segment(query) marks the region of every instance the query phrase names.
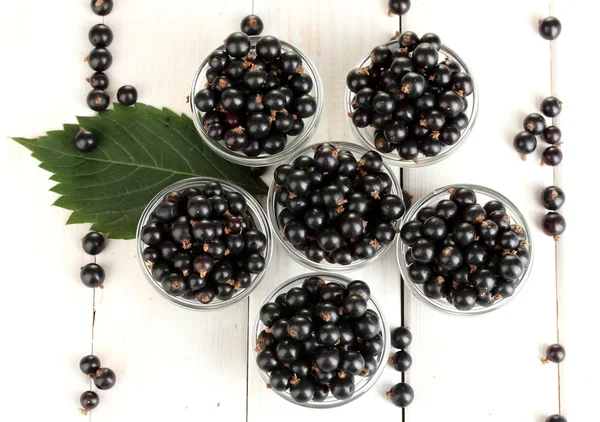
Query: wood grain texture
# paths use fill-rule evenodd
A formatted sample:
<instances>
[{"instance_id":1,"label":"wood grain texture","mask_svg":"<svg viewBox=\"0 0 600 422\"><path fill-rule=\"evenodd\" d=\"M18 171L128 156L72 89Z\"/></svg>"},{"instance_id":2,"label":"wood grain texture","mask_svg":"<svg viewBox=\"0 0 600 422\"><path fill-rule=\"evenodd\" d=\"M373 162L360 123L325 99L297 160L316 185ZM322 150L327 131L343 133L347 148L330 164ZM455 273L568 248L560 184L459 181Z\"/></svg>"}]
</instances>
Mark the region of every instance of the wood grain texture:
<instances>
[{"instance_id":1,"label":"wood grain texture","mask_svg":"<svg viewBox=\"0 0 600 422\"><path fill-rule=\"evenodd\" d=\"M540 421L557 403L557 373L553 368L540 365L539 356L547 342L555 338L554 244L540 232L539 222L541 212L538 195L542 187L552 183L552 169L538 167L539 155L533 155L525 162L521 161L512 146L512 137L522 129L522 120L526 114L538 111L541 99L550 94L549 49L537 33L536 19L548 13L548 1L537 0L525 1L511 0L494 9L494 18L475 18L483 15L487 5L478 1L444 2L414 1L410 12L403 21L403 28L420 34L430 31L438 33L446 44L456 51L470 67L480 92L480 103L478 120L467 142L456 154L436 166L404 171L405 187L418 198L437 187L454 183L475 183L497 190L510 198L525 216L532 230L535 253L534 266L526 286L512 303L488 315L470 318L449 317L426 307L410 295L407 308L408 322L415 334L411 350L416 359L406 378L416 391L414 403L407 409L407 421L424 421L443 419L468 422L517 420ZM464 24L466 16L474 16Z\"/></svg>"},{"instance_id":2,"label":"wood grain texture","mask_svg":"<svg viewBox=\"0 0 600 422\"><path fill-rule=\"evenodd\" d=\"M0 212L9 246L5 282L27 287L27 301L13 296L8 288L0 298L0 334L6 339L0 357L8 366L3 375L13 392L0 401L0 420L48 420L48 416L67 421L84 419L77 411L79 394L91 385L78 368L79 358L90 352L93 331L95 352L119 376L115 389L101 393L101 406L88 418L93 421L222 419L229 421L278 421L283 415L292 422L316 417L373 418L373 412L400 420L403 412L385 401L384 392L402 377L390 368L368 394L348 406L319 413L287 403L265 388L246 345L248 333L262 299L287 278L310 271L288 259L278 243L268 274L248 300L218 313L196 313L173 307L156 294L139 270L133 242L112 241L97 260L107 271L106 287L95 294L96 319L93 325L94 295L77 280L80 266L95 259L82 253L78 240L86 233L87 226L64 226L68 213L50 206L57 196L47 191L52 184L25 149L5 139L11 135L34 136L74 120L74 115L91 115L84 102L89 87L83 80L92 73L82 60L91 48L87 40L88 27L101 20L90 12L88 2L8 2L0 20L10 65L0 66L4 100L0 104L0 177L2 191L10 194ZM403 18L403 30L438 33L471 67L481 94L479 119L469 139L459 152L435 167L403 171L405 187L418 198L437 187L451 183L477 183L500 191L518 205L532 227L536 258L527 286L511 304L489 315L466 319L446 316L427 308L406 292L406 320L415 335L410 351L415 361L406 378L416 391L415 402L406 410L406 422L445 420L452 422L513 421L543 422L546 416L559 411L559 368L562 412L571 420L589 420L599 374L595 359L593 273L579 263L593 261L592 248L581 250L589 241L588 210L579 204L590 203L589 191L598 174L593 159L600 151L580 117L589 115L590 90L573 81L574 64L584 55L584 28L593 28L594 6L582 0L510 0L490 10L486 2L470 1L413 0L412 10ZM194 0L120 0L105 21L115 33L109 92L113 98L121 84L136 85L141 101L187 113L186 97L195 68L252 9L265 20L265 31L299 47L318 67L325 90L324 117L312 142L353 140L342 105L346 73L376 45L386 42L397 28L398 20L387 16L387 1L340 0L293 2L230 0L215 6ZM536 165L543 147L524 164L511 147L524 115L538 110L540 101L552 92L566 101L559 122L565 138L565 161L556 171ZM371 266L347 275L368 281L393 327L400 324L400 279L393 250ZM544 213L537 195L553 181L554 176L569 196L564 211L570 226L558 248L540 232L539 221ZM563 34L551 46L537 34L537 19L551 12L563 21ZM558 339L567 347L567 360L559 367L538 363L546 346ZM591 148L584 153L573 147L577 142ZM32 402L32 386L41 393Z\"/></svg>"}]
</instances>

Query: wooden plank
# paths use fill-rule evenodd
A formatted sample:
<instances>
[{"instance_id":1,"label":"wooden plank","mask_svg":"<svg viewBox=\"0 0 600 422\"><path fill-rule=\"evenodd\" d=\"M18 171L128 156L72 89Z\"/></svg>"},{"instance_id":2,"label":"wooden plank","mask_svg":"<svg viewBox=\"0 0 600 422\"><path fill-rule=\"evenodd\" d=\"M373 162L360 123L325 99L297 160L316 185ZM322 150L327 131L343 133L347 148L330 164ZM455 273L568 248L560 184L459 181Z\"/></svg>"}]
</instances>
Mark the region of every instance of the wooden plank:
<instances>
[{"instance_id":1,"label":"wooden plank","mask_svg":"<svg viewBox=\"0 0 600 422\"><path fill-rule=\"evenodd\" d=\"M0 68L0 77L3 81L3 100L0 104L0 184L4 197L2 211L4 249L4 280L7 287L0 298L0 333L3 339L0 358L6 364L3 377L11 393L4 395L0 409L0 420L11 420L17 415L26 420L46 420L50 414L64 421L80 421L84 419L78 409L80 394L89 388L89 379L78 370L79 359L91 351L92 291L79 282L79 268L94 259L82 251L79 240L87 231L86 225L64 227L69 212L50 206L58 197L47 190L55 184L48 180L49 173L37 168L37 162L26 149L7 139L11 136L38 136L49 130L59 129L64 122L74 122L75 114L90 114L84 102L89 87L84 80L90 70L82 60L90 49L85 30L94 20L85 4L37 2L34 13L30 3L13 2L6 5L0 17L0 25L5 41L2 53L8 58Z\"/></svg>"},{"instance_id":2,"label":"wooden plank","mask_svg":"<svg viewBox=\"0 0 600 422\"><path fill-rule=\"evenodd\" d=\"M255 0L255 13L261 16L265 24L264 34L275 35L301 49L318 68L325 91L324 115L312 143L327 141L353 141L344 111L343 96L346 75L374 46L388 41L398 27L398 18L387 17L387 5L382 2L372 3L339 1L311 2L310 7L303 3L285 2L277 5L264 0ZM381 302L390 326L400 325L400 292L399 277L394 252L390 251L374 264L365 269L349 273L349 277L367 281L372 288L374 296ZM273 392L266 389L252 358L249 362L248 421L278 421L283 413L289 421L299 421L315 416L314 411L291 404L276 396ZM358 400L335 410L336 417L358 419L372 417L372 408L385 409L392 414L401 416L400 410L388 404L384 396L387 387L399 381L400 374L391 370L384 372L378 383L364 396ZM250 298L250 324L252 324L262 301L276 286L293 276L310 271L289 259L278 244L268 275Z\"/></svg>"},{"instance_id":3,"label":"wooden plank","mask_svg":"<svg viewBox=\"0 0 600 422\"><path fill-rule=\"evenodd\" d=\"M246 354L247 303L243 302L218 312L196 312L178 308L161 298L147 282L139 269L134 241L114 241L98 259L107 270L107 287L96 295L96 320L94 332L94 347L97 354L117 373L118 381L114 389L102 395L104 402L94 413L94 420L137 420L156 421L163 420L194 421L206 419L244 420L246 413ZM141 102L170 108L177 112L188 112L186 101L192 79L198 65L223 39L228 28L234 30L240 24L231 10L250 10L250 0L229 1L227 8L207 9L203 2L176 1L167 3L157 0L132 0L118 3L105 21L114 31L115 39L111 48L115 59L109 73L111 80L110 94L114 96L121 85L131 84L137 87Z\"/></svg>"},{"instance_id":4,"label":"wooden plank","mask_svg":"<svg viewBox=\"0 0 600 422\"><path fill-rule=\"evenodd\" d=\"M597 259L590 238L595 232L590 225L589 204L594 202L594 183L598 180L596 158L600 153L600 145L590 137L586 125L581 125L581 116L589 116L590 99L594 96L594 91L576 89L573 83L573 63L586 56L585 43L577 42L581 35L581 28L591 28L596 14L584 1L562 2L554 0L551 4L550 15L558 17L562 23L562 32L558 39L551 43L553 66L553 94L564 102L563 110L554 123L562 129L564 143L564 161L555 171L555 183L565 191L567 198L565 205L560 211L567 220L567 230L557 245L557 288L558 294L557 311L559 324L556 338L566 349L567 357L560 366L560 409L555 406L547 410L552 413L560 411L569 420L573 421L592 418L596 415L595 394L600 373L600 367L595 363L599 343L596 336L589 333L585 327L598 319L594 314L596 303L595 295L586 293L590 287L590 270Z\"/></svg>"},{"instance_id":5,"label":"wooden plank","mask_svg":"<svg viewBox=\"0 0 600 422\"><path fill-rule=\"evenodd\" d=\"M495 189L507 196L520 208L532 228L536 259L527 285L511 304L488 315L470 318L451 317L429 309L412 296L408 298L408 323L413 329L414 339L411 349L415 361L407 377L415 390L415 401L407 410L407 421L451 420L472 421L541 420L556 403L557 372L539 363L539 356L547 342L555 337L554 244L540 231L539 220L542 212L537 195L542 187L552 182L552 169L538 167L539 155L523 163L512 148L512 138L520 129L523 116L538 110L540 101L550 93L549 50L537 34L536 19L548 12L547 0L506 1L489 15L487 3L465 0L458 6L453 3L416 1L403 21L403 29L422 33L432 31L438 33L446 44L457 51L471 68L481 95L478 121L469 139L460 151L435 167L404 171L404 180L409 191L420 197L434 188L453 183L475 183Z\"/></svg>"}]
</instances>

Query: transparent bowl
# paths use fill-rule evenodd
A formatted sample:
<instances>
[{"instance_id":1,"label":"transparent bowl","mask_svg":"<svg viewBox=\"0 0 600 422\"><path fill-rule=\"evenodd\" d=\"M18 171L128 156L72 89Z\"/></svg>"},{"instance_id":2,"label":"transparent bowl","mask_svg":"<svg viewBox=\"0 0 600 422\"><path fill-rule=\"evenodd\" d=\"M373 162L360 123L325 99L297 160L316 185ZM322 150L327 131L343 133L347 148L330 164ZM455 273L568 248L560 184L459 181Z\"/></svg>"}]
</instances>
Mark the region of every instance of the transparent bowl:
<instances>
[{"instance_id":1,"label":"transparent bowl","mask_svg":"<svg viewBox=\"0 0 600 422\"><path fill-rule=\"evenodd\" d=\"M471 310L465 311L458 310L444 298L434 299L425 296L421 287L410 280L408 276L408 266L405 259L405 254L409 247L400 240L397 246L397 260L404 283L414 296L429 306L445 313L456 315L475 315L484 314L495 310L505 305L515 298L525 284L531 271L534 257L531 233L525 218L513 202L499 192L483 186L466 184L457 184L441 187L424 196L409 209L402 220L402 225L416 218L416 214L423 208L429 206L435 206L441 199L449 199L449 188L464 187L470 187L477 195L477 202L483 206L487 201L497 200L503 203L507 213L511 218L511 224L517 224L523 228L529 245L530 261L523 274L516 284L515 291L512 296L497 301L489 307L483 307L477 304Z\"/></svg>"},{"instance_id":2,"label":"transparent bowl","mask_svg":"<svg viewBox=\"0 0 600 422\"><path fill-rule=\"evenodd\" d=\"M243 189L227 181L206 177L199 177L186 179L172 184L163 189L152 198L142 213L137 228L136 237L137 257L142 271L150 285L155 288L160 295L170 302L187 309L198 310L215 310L230 306L243 300L259 285L268 269L272 254L273 240L265 213L255 198ZM258 274L253 274L253 280L249 287L236 291L231 299L224 301L217 298L205 305L194 298L189 299L181 296L172 296L165 292L160 283L153 279L151 272L142 258L143 250L147 247L141 240L142 229L156 207L162 200L167 193L174 191L182 191L190 187L196 187L201 188L209 182L219 182L227 192L236 192L242 195L246 200L248 208L247 213L250 217L255 228L265 234L267 241L267 247L265 251L265 270Z\"/></svg>"},{"instance_id":3,"label":"transparent bowl","mask_svg":"<svg viewBox=\"0 0 600 422\"><path fill-rule=\"evenodd\" d=\"M241 151L232 151L225 147L224 142L216 142L210 139L202 123L203 113L198 110L194 101L195 94L205 86L206 78L206 73L209 68L208 63L208 56L200 65L192 81L190 96L190 105L194 124L203 141L209 148L222 157L239 165L264 167L273 165L282 162L301 149L314 135L322 116L324 90L321 79L315 66L306 55L288 43L281 40L282 52L293 52L302 57L304 72L313 79L313 90L309 93L316 99L317 107L314 115L304 120L304 130L298 135L294 137L288 136L287 143L284 150L276 154L270 155L264 153L257 157L248 157ZM250 36L252 50L263 36ZM221 45L213 50L224 50L225 46Z\"/></svg>"},{"instance_id":4,"label":"transparent bowl","mask_svg":"<svg viewBox=\"0 0 600 422\"><path fill-rule=\"evenodd\" d=\"M287 391L282 391L270 390L278 395L288 401L294 404L310 408L320 409L338 407L351 402L357 399L364 394L378 381L386 366L390 351L390 346L389 327L385 318L381 307L372 294L367 305L371 309L379 316L383 340L383 349L379 356L377 356L377 369L375 373L368 377L355 376L355 392L353 396L344 400L338 400L331 394L322 402L297 403L292 399ZM316 276L321 278L328 283L331 282L336 282L345 286L353 280L343 276L327 273L315 273L317 272L300 275L292 278L284 282L267 297L260 306L259 309L267 303L275 301L276 297L294 287L300 287L305 279L311 277ZM256 358L258 354L255 350L257 336L265 327L261 321L259 313L257 313L249 341L249 346L254 359L256 368L266 385L269 383L269 375L260 369L256 364Z\"/></svg>"},{"instance_id":5,"label":"transparent bowl","mask_svg":"<svg viewBox=\"0 0 600 422\"><path fill-rule=\"evenodd\" d=\"M427 157L422 154L419 155L419 162L417 163L411 160L402 160L396 151L381 154L389 163L397 166L411 168L428 166L439 162L445 159L454 153L462 146L472 130L477 118L479 105L479 97L476 83L473 92L468 98L468 106L465 112L469 119L467 127L462 131L459 140L454 144L450 146L444 145L441 153L433 157ZM374 134L375 130L371 127L361 128L356 127L348 115L354 110L350 104L355 94L346 87L344 95L344 101L347 118L352 132L358 141L368 148L374 149ZM448 58L459 64L463 71L473 76L466 64L456 52L443 44L439 51L441 60ZM369 66L371 61L369 52L355 67L359 68ZM393 51L399 48L398 40L395 38L385 45Z\"/></svg>"},{"instance_id":6,"label":"transparent bowl","mask_svg":"<svg viewBox=\"0 0 600 422\"><path fill-rule=\"evenodd\" d=\"M274 236L280 241L288 255L296 262L317 271L327 271L344 272L357 270L367 265L376 260L388 251L397 240L398 235L389 245L383 245L378 249L373 257L367 260L357 260L348 265L333 264L324 260L319 263L313 262L306 257L303 251L299 251L291 244L283 240L284 236L284 228L280 225L277 217L284 208L277 203L275 195L275 183L272 181L269 188L267 200L267 213ZM357 160L368 150L361 146L352 143L344 142L330 142L338 149L344 149L352 152ZM389 175L392 181L392 186L391 193L397 195L402 199L401 187L395 176L391 167L384 161L382 170ZM288 164L290 164L298 157L304 155L313 155L312 145L308 147L289 159ZM401 219L393 223L395 228L399 228Z\"/></svg>"}]
</instances>

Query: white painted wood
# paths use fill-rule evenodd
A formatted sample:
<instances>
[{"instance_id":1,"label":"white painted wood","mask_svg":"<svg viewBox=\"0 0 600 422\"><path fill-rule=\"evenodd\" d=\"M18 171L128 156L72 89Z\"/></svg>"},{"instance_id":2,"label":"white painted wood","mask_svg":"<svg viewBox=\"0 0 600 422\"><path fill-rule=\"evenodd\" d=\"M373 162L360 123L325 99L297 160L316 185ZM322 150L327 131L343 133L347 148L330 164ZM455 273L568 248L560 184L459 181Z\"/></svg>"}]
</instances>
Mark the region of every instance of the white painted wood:
<instances>
[{"instance_id":1,"label":"white painted wood","mask_svg":"<svg viewBox=\"0 0 600 422\"><path fill-rule=\"evenodd\" d=\"M63 226L69 214L64 210L50 206L59 196L47 191L54 183L48 180L49 173L37 168L37 162L29 156L28 151L6 138L10 136L35 136L49 129L59 129L62 122L74 122L74 115L89 113L84 101L89 88L84 79L88 74L83 58L88 53L87 28L93 20L86 7L67 2L39 2L35 5L16 2L4 5L0 18L0 33L4 40L2 49L4 58L0 71L3 98L0 104L0 187L3 196L0 218L3 223L3 292L0 296L0 360L3 364L4 387L0 404L0 420L45 420L51 415L64 421L80 421L84 418L78 410L80 394L89 388L89 379L78 370L79 359L91 351L92 292L79 282L79 268L94 259L82 252L79 240L86 232L86 226Z\"/></svg>"},{"instance_id":2,"label":"white painted wood","mask_svg":"<svg viewBox=\"0 0 600 422\"><path fill-rule=\"evenodd\" d=\"M595 362L600 345L600 339L586 328L591 324L595 324L599 319L596 314L596 295L592 294L596 261L594 216L597 202L594 193L598 181L597 158L600 154L600 146L589 133L588 124L582 122L582 116L594 116L590 111L599 93L598 88L578 89L573 82L573 64L588 55L586 43L577 42L583 37L591 36L594 26L594 20L600 9L597 4L589 4L581 0L570 2L553 0L550 14L559 18L562 23L562 32L559 38L552 43L554 94L564 102L562 112L554 121L562 129L564 143L564 161L555 171L555 183L566 191L567 199L565 205L560 211L567 219L567 230L557 245L558 331L556 338L566 349L567 355L565 360L560 366L561 413L570 421L597 419L597 410L594 404L600 378L600 368ZM555 406L552 411L559 411Z\"/></svg>"},{"instance_id":3,"label":"white painted wood","mask_svg":"<svg viewBox=\"0 0 600 422\"><path fill-rule=\"evenodd\" d=\"M429 309L412 297L408 301L408 322L415 334L411 351L416 361L406 377L416 392L415 402L407 409L407 421L445 420L470 422L489 421L539 421L557 402L557 372L539 363L539 356L545 344L555 336L554 244L539 230L540 207L537 196L541 187L552 182L552 169L539 167L537 155L523 163L512 148L512 138L522 127L522 119L526 114L539 110L540 100L550 94L549 49L537 33L536 20L549 12L546 0L510 0L494 7L490 16L488 3L478 1L438 2L413 0L412 9L403 21L403 29L421 33L434 31L466 61L476 79L481 97L478 121L467 142L460 151L442 163L433 167L404 171L404 179L407 189L419 197L436 187L452 183L468 182L488 186L506 195L520 208L532 228L535 257L534 267L526 286L517 298L504 308L485 316L470 318L452 318Z\"/></svg>"},{"instance_id":4,"label":"white painted wood","mask_svg":"<svg viewBox=\"0 0 600 422\"><path fill-rule=\"evenodd\" d=\"M480 87L480 118L463 150L436 167L404 171L405 186L418 198L439 185L457 182L479 183L501 191L520 207L533 229L537 260L527 286L509 306L490 315L468 319L447 317L421 305L407 293L407 320L414 332L413 367L407 375L416 392L416 400L406 413L406 421L541 421L558 410L558 368L540 365L538 359L546 345L557 340L554 243L542 234L538 223L543 213L537 197L542 188L552 183L553 170L536 166L537 157L522 164L510 145L524 115L538 109L541 99L550 94L550 49L537 34L537 18L548 15L550 2L563 23L563 33L554 46L555 91L566 101L560 121L565 137L565 161L555 174L567 192L568 233L558 247L559 334L569 356L561 368L562 408L569 420L589 420L598 374L589 337L593 335L593 276L581 262L581 246L587 243L586 209L575 204L590 203L586 176L592 181L593 156L568 147L576 142L590 144L595 140L579 117L589 115L590 82L573 82L573 63L578 63L591 37L580 28L593 28L594 5L578 0L569 3L556 0L510 0L494 7L492 18L487 3L474 1L413 0L412 11L402 20L405 31L436 32L469 63ZM118 373L117 387L101 394L101 404L91 417L94 421L123 420L187 420L210 419L268 421L314 418L318 413L290 405L265 388L247 352L248 319L252 323L262 299L282 281L307 270L287 259L278 244L268 275L247 302L218 313L192 313L170 306L151 289L138 269L133 241L112 241L98 260L107 270L106 289L97 292L93 350ZM28 302L12 297L8 288L0 298L0 360L5 363L4 381L14 392L0 399L0 420L41 419L83 420L77 410L79 394L90 385L77 366L79 358L91 350L93 297L78 281L79 266L94 259L81 253L79 238L87 231L85 226L64 226L68 212L49 206L57 196L46 191L53 185L25 149L5 139L0 144L0 182L6 197L1 212L5 240L10 244L4 278ZM314 141L352 139L341 104L346 74L373 46L387 41L397 27L397 19L386 17L386 2L342 1L275 2L263 0L232 0L218 5L185 0L119 0L106 22L114 31L110 95L125 83L136 85L143 102L187 113L185 101L196 66L252 9L265 20L265 34L274 34L302 49L319 68L325 90L325 114ZM0 28L9 60L0 67L0 79L6 82L0 107L0 137L38 135L89 111L84 104L90 70L81 60L90 51L86 30L100 19L90 12L88 2L36 2L8 2L0 18ZM375 265L349 275L369 281L392 326L400 324L400 283L392 250ZM372 410L399 419L402 412L385 401L382 394L401 377L390 368L369 393L353 404L318 415L373 418ZM14 223L15 204L19 204L20 221ZM594 262L590 251L584 262Z\"/></svg>"}]
</instances>

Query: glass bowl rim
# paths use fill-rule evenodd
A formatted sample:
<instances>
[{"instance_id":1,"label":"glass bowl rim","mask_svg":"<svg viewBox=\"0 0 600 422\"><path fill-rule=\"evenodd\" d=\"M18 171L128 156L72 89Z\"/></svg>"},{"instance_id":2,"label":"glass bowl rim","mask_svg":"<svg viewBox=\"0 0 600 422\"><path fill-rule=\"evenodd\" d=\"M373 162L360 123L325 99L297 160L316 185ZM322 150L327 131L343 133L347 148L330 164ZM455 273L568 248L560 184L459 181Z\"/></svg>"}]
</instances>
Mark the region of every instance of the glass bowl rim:
<instances>
[{"instance_id":1,"label":"glass bowl rim","mask_svg":"<svg viewBox=\"0 0 600 422\"><path fill-rule=\"evenodd\" d=\"M414 296L429 307L447 314L459 316L473 316L485 314L501 308L513 300L523 288L528 280L531 271L533 267L534 257L534 252L533 243L531 240L531 232L526 219L519 209L512 201L502 194L495 190L481 185L461 183L456 183L437 188L425 195L413 204L402 219L402 226L408 222L415 219L416 214L424 207L427 202L443 194L448 194L449 188L466 187L471 188L477 194L481 193L495 200L499 200L505 205L507 209L512 208L511 217L520 226L524 229L529 243L528 250L530 254L530 260L528 265L515 288L515 292L510 296L499 301L488 307L483 307L478 305L469 311L462 311L442 305L444 299L431 299L425 296L422 289L408 278L408 267L405 262L404 253L407 246L399 239L396 250L396 257L401 276L404 283Z\"/></svg>"},{"instance_id":2,"label":"glass bowl rim","mask_svg":"<svg viewBox=\"0 0 600 422\"><path fill-rule=\"evenodd\" d=\"M464 144L471 133L476 123L479 111L479 92L476 80L468 66L458 54L452 49L443 43L439 51L458 63L462 67L463 71L469 74L473 78L474 89L471 97L471 115L467 126L461 133L459 140L454 144L443 148L441 153L433 157L419 156L419 163L409 160L402 160L397 154L391 153L380 153L385 160L391 164L403 168L415 168L424 167L438 163L444 160L456 152ZM347 114L353 111L349 104L351 98L354 94L346 86L344 93L344 102L346 114L346 118L355 139L362 145L373 148L373 140L369 141L364 139L359 129L353 124L351 119ZM370 61L370 53L354 66L358 69ZM394 39L382 45L389 47L398 47L391 50L399 48L397 38Z\"/></svg>"},{"instance_id":3,"label":"glass bowl rim","mask_svg":"<svg viewBox=\"0 0 600 422\"><path fill-rule=\"evenodd\" d=\"M355 261L348 265L344 266L337 264L331 264L324 260L318 263L311 261L281 238L279 231L283 230L279 225L277 209L278 205L275 197L274 180L271 178L267 198L267 214L273 234L286 251L286 255L290 257L297 263L316 271L331 271L348 272L360 269L370 264L384 255L392 248L397 240L398 236L395 236L394 240L388 244L381 247L372 258L365 260L361 260ZM383 168L390 177L392 181L392 187L391 192L399 197L406 208L402 194L402 189L398 180L394 173L394 170L384 159L383 164ZM363 145L349 142L345 142L327 141L339 149L347 149L355 154L360 153L361 155L371 150L366 149ZM297 158L311 152L314 145L320 145L318 144L310 145L293 156L285 163L290 164ZM403 219L399 219L393 223L394 228L398 229Z\"/></svg>"},{"instance_id":4,"label":"glass bowl rim","mask_svg":"<svg viewBox=\"0 0 600 422\"><path fill-rule=\"evenodd\" d=\"M377 314L380 320L383 342L383 347L376 372L369 377L361 390L348 399L331 401L327 403L323 402L319 402L297 403L292 399L287 391L282 392L273 390L276 394L289 402L303 407L323 409L339 407L355 400L368 392L378 381L387 366L387 358L391 350L390 337L390 329L382 308L380 303L375 299L372 293L367 304L371 305L368 309L373 309ZM269 293L260 305L256 314L249 339L249 349L254 359L254 366L265 383L269 383L269 375L258 367L256 360L258 353L254 350L256 345L256 338L259 332L259 327L263 325L260 319L260 310L266 303L273 302L277 296L290 288L300 284L301 282L310 277L318 277L323 279L327 282L335 282L340 283L345 286L349 283L354 280L344 275L327 272L311 272L294 276L279 285Z\"/></svg>"},{"instance_id":5,"label":"glass bowl rim","mask_svg":"<svg viewBox=\"0 0 600 422\"><path fill-rule=\"evenodd\" d=\"M264 155L257 157L247 157L240 154L233 153L220 144L211 140L208 136L204 128L200 119L200 113L195 104L194 99L201 75L208 66L210 52L198 67L192 80L189 97L189 103L192 115L191 116L192 120L197 131L204 144L221 157L234 163L245 166L253 166L260 167L278 164L284 161L290 156L294 154L309 142L314 135L320 123L322 117L324 104L324 90L321 78L316 67L310 59L300 50L291 44L278 38L282 46L282 51L292 51L300 56L303 62L303 67L309 70L313 80L313 88L315 92L314 96L317 104L317 108L308 125L304 127L303 131L296 137L297 141L291 146L286 146L283 151L272 155ZM253 47L263 36L263 35L249 36ZM210 51L220 50L224 50L225 46L222 44Z\"/></svg>"},{"instance_id":6,"label":"glass bowl rim","mask_svg":"<svg viewBox=\"0 0 600 422\"><path fill-rule=\"evenodd\" d=\"M160 191L148 202L141 215L136 230L136 240L137 260L146 279L159 294L169 302L187 310L202 311L211 311L225 308L237 304L250 295L264 278L269 268L273 252L273 236L265 213L259 202L248 192L239 186L229 181L211 177L193 177L174 182ZM265 269L260 273L255 275L251 285L227 301L214 301L207 304L196 303L182 299L178 296L172 296L165 292L156 280L154 280L142 257L146 245L141 241L141 233L144 225L160 200L169 192L183 190L189 187L202 186L209 182L219 182L227 190L239 193L246 199L248 210L253 217L256 228L262 231L267 239L267 246L265 252Z\"/></svg>"}]
</instances>

